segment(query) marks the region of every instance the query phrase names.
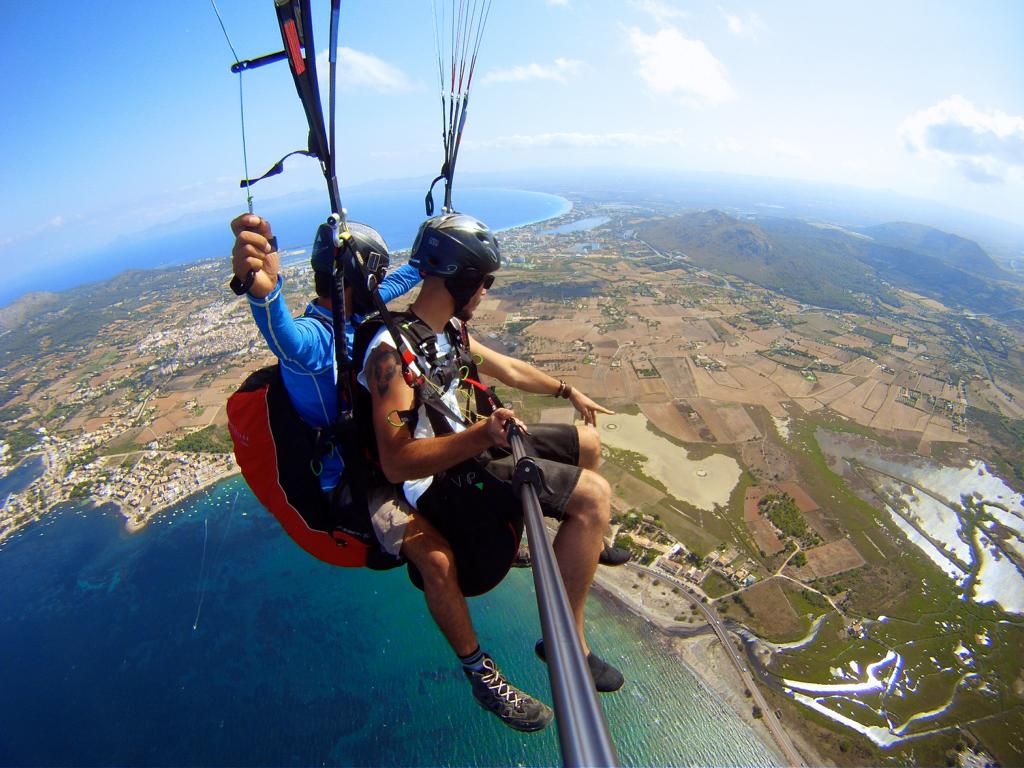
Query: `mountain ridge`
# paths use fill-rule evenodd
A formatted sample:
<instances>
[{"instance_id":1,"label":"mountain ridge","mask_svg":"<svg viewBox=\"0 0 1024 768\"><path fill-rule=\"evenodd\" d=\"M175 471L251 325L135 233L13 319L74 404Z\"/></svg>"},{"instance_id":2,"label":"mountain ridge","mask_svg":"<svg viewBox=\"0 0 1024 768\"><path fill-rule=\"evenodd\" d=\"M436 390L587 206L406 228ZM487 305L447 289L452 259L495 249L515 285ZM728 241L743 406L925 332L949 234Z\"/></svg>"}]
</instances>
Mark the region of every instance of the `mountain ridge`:
<instances>
[{"instance_id":1,"label":"mountain ridge","mask_svg":"<svg viewBox=\"0 0 1024 768\"><path fill-rule=\"evenodd\" d=\"M738 218L715 209L687 212L651 221L637 228L640 237L663 251L681 253L701 267L729 273L808 304L841 310L866 311L880 304L898 306L902 303L896 289L907 289L976 311L990 312L993 306L1020 306L1024 301L1020 290L1006 282L1009 278L976 242L930 227L896 222L870 227L846 229L796 219L776 217Z\"/></svg>"}]
</instances>

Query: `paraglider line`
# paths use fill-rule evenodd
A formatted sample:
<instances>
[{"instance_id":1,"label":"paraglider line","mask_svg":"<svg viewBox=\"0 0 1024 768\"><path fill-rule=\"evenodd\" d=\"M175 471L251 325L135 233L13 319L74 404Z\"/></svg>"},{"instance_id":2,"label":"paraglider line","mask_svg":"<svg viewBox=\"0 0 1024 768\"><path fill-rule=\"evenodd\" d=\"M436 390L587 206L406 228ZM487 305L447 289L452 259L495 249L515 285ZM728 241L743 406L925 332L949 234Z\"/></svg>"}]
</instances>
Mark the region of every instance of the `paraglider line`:
<instances>
[{"instance_id":1,"label":"paraglider line","mask_svg":"<svg viewBox=\"0 0 1024 768\"><path fill-rule=\"evenodd\" d=\"M238 72L240 118L245 178L246 199L249 213L254 213L253 200L250 188L247 155L244 110L244 104L243 81L242 77L243 69L239 67ZM211 0L211 4L214 10L226 41L237 65L240 61L231 41L215 1Z\"/></svg>"},{"instance_id":2,"label":"paraglider line","mask_svg":"<svg viewBox=\"0 0 1024 768\"><path fill-rule=\"evenodd\" d=\"M195 619L193 625L193 631L197 629L200 614L205 595L205 581L204 576L208 537L208 524L209 520L208 515L204 520L204 535L203 550L200 570L199 583L200 595Z\"/></svg>"}]
</instances>

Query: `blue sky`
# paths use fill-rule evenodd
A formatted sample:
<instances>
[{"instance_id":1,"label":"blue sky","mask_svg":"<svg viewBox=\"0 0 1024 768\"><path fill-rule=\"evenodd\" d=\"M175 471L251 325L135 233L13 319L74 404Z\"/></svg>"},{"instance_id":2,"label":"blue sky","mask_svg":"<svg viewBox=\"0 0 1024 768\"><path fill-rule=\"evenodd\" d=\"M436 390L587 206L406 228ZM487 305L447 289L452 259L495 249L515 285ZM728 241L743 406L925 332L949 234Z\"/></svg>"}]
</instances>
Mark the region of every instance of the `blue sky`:
<instances>
[{"instance_id":1,"label":"blue sky","mask_svg":"<svg viewBox=\"0 0 1024 768\"><path fill-rule=\"evenodd\" d=\"M962 2L675 2L660 0L495 0L481 52L459 168L464 171L615 167L716 171L825 181L896 191L1024 223L1024 4L1014 0ZM88 0L50 5L7 3L0 38L3 160L0 164L0 264L20 270L73 262L73 253L191 213L244 204L237 77L228 71L233 60L209 2ZM339 168L343 187L374 180L434 175L441 162L437 69L430 0L343 1ZM249 168L254 176L305 141L304 119L284 63L244 75ZM239 56L250 57L281 48L271 0L219 0L218 5ZM254 188L255 201L323 185L315 162L297 157L283 175ZM320 50L326 45L327 3L314 0Z\"/></svg>"}]
</instances>

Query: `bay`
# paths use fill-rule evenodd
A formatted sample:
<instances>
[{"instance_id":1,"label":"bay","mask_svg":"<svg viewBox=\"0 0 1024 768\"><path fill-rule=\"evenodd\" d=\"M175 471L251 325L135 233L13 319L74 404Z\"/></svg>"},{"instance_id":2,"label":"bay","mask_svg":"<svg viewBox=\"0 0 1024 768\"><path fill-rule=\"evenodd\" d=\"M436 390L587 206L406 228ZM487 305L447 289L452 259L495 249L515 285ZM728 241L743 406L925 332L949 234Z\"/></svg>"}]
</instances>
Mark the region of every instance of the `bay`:
<instances>
[{"instance_id":1,"label":"bay","mask_svg":"<svg viewBox=\"0 0 1024 768\"><path fill-rule=\"evenodd\" d=\"M235 209L228 209L170 223L118 241L80 257L88 261L90 269L40 269L29 264L12 266L12 273L0 287L0 308L30 290L63 291L94 280L104 280L130 269L149 269L190 263L210 258L224 257L226 266L233 240L229 227L230 220L245 210L241 205ZM424 189L419 187L388 187L356 189L343 198L351 219L377 228L393 251L411 247L420 224L425 218L423 197ZM517 189L470 187L460 190L455 198L459 210L474 216L496 231L540 221L566 213L573 207L569 201L556 195ZM310 248L317 227L329 214L325 193L257 201L256 213L270 219L281 249Z\"/></svg>"},{"instance_id":2,"label":"bay","mask_svg":"<svg viewBox=\"0 0 1024 768\"><path fill-rule=\"evenodd\" d=\"M43 473L44 463L41 455L37 454L25 458L0 478L0 499L6 499L8 494L21 492Z\"/></svg>"},{"instance_id":3,"label":"bay","mask_svg":"<svg viewBox=\"0 0 1024 768\"><path fill-rule=\"evenodd\" d=\"M544 765L560 763L556 727L535 735L512 732L476 706L456 660L432 622L421 595L400 570L384 573L332 568L305 555L258 504L239 477L231 478L162 514L136 535L126 534L121 516L107 510L69 505L25 529L0 548L0 656L4 682L0 700L0 764L9 765ZM650 626L596 595L588 603L588 630L593 648L622 668L628 683L622 691L601 698L623 765L772 765L772 758L747 725L716 699ZM481 641L517 685L551 701L546 672L531 650L540 633L530 572L515 569L498 589L470 603Z\"/></svg>"}]
</instances>

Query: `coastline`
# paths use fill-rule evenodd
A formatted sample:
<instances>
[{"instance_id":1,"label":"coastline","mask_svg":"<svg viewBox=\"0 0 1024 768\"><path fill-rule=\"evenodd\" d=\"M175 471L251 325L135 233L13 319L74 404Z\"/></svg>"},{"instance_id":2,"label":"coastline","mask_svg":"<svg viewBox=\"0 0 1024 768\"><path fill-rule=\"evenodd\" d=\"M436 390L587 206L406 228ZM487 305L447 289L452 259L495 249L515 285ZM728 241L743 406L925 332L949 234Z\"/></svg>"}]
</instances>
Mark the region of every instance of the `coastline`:
<instances>
[{"instance_id":1,"label":"coastline","mask_svg":"<svg viewBox=\"0 0 1024 768\"><path fill-rule=\"evenodd\" d=\"M533 190L526 190L506 188L492 188L497 191L505 190L517 192L527 192L531 194L542 195L562 201L562 208L558 211L554 213L536 218L529 219L498 228L496 231L501 232L537 224L564 216L571 212L575 207L572 201L560 195L546 192L540 192Z\"/></svg>"},{"instance_id":2,"label":"coastline","mask_svg":"<svg viewBox=\"0 0 1024 768\"><path fill-rule=\"evenodd\" d=\"M746 695L745 686L711 628L699 613L691 613L691 602L680 594L671 592L671 585L626 566L619 567L599 567L592 586L624 610L636 615L656 629L664 640L707 688L712 691L747 724L779 765L788 765L763 718L754 718L751 699ZM831 761L826 760L798 729L786 728L786 733L796 744L807 765L830 765Z\"/></svg>"},{"instance_id":3,"label":"coastline","mask_svg":"<svg viewBox=\"0 0 1024 768\"><path fill-rule=\"evenodd\" d=\"M110 503L117 507L118 511L125 519L125 528L127 532L133 534L142 530L148 523L152 519L162 512L177 505L182 504L212 485L241 473L237 467L218 473L203 481L187 495L169 502L156 506L140 515L130 511L122 502L115 500Z\"/></svg>"}]
</instances>

